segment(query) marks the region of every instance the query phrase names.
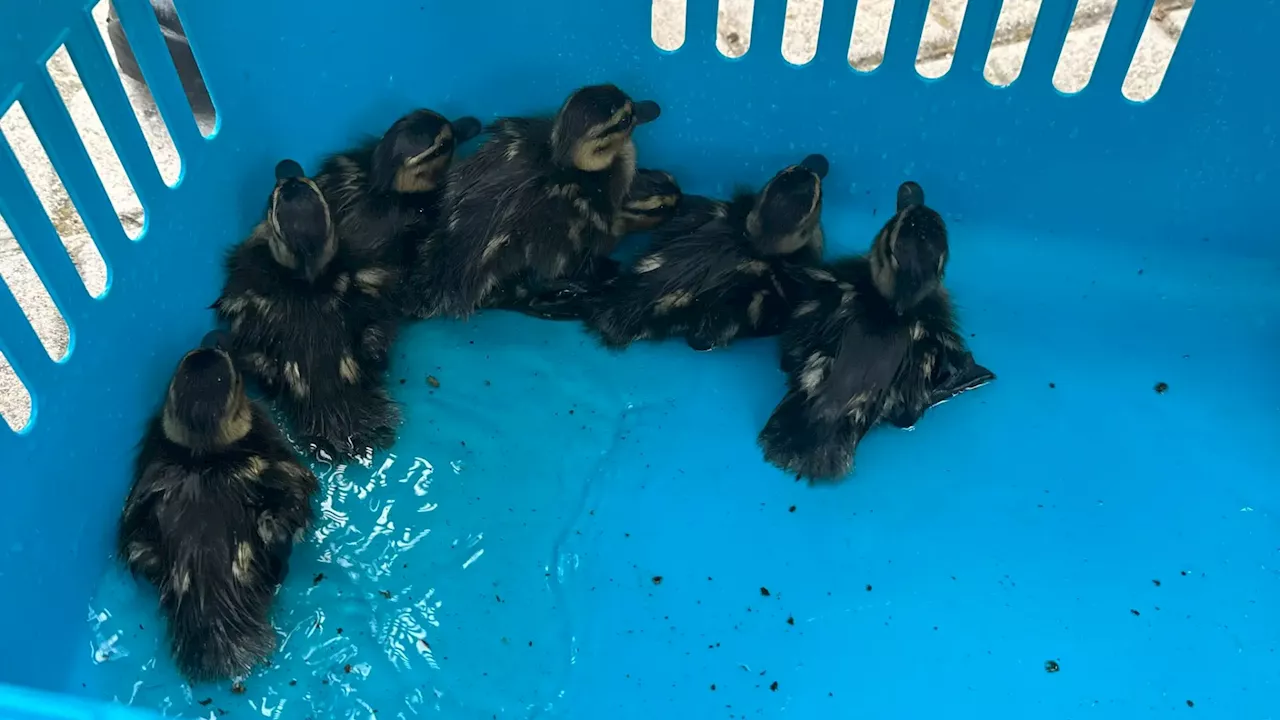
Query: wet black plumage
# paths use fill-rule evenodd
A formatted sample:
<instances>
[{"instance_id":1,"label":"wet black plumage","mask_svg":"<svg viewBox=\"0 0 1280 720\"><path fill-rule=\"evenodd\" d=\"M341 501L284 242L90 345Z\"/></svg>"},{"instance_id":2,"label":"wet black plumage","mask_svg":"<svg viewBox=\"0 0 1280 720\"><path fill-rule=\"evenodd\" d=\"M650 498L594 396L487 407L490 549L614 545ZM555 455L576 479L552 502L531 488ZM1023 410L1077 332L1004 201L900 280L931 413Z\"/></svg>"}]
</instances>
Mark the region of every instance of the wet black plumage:
<instances>
[{"instance_id":1,"label":"wet black plumage","mask_svg":"<svg viewBox=\"0 0 1280 720\"><path fill-rule=\"evenodd\" d=\"M419 242L434 230L438 214L439 197L457 146L480 134L481 124L476 118L464 117L451 122L436 112L426 109L418 109L396 120L382 137L326 159L314 179L329 203L340 241L359 253L371 254L381 263L407 268L416 265Z\"/></svg>"},{"instance_id":2,"label":"wet black plumage","mask_svg":"<svg viewBox=\"0 0 1280 720\"><path fill-rule=\"evenodd\" d=\"M806 266L820 262L823 244L821 182L827 171L827 160L818 154L779 172L758 192L740 192L727 203L696 196L686 197L675 218L655 231L653 245L632 264L630 271L576 296L560 290L532 306L547 315L581 316L608 347L622 348L637 340L683 336L691 347L702 351L724 346L739 337L763 337L780 333L790 313L792 295L790 266Z\"/></svg>"},{"instance_id":3,"label":"wet black plumage","mask_svg":"<svg viewBox=\"0 0 1280 720\"><path fill-rule=\"evenodd\" d=\"M397 328L397 310L393 292L400 268L338 243L327 205L314 182L303 176L296 163L283 161L266 220L256 227L248 239L233 249L227 258L227 277L222 294L213 306L220 320L230 327L232 353L239 365L284 412L298 433L326 450L358 457L393 443L401 414L383 386L389 347Z\"/></svg>"},{"instance_id":4,"label":"wet black plumage","mask_svg":"<svg viewBox=\"0 0 1280 720\"><path fill-rule=\"evenodd\" d=\"M249 400L229 355L218 347L205 347L186 354L172 377L162 410L150 419L136 458L133 485L124 507L118 534L118 556L132 572L158 588L161 611L167 617L172 654L180 671L192 682L218 680L244 674L275 650L276 636L269 616L275 591L285 577L293 544L301 539L313 518L309 497L318 489L317 479L299 460L264 408Z\"/></svg>"},{"instance_id":5,"label":"wet black plumage","mask_svg":"<svg viewBox=\"0 0 1280 720\"><path fill-rule=\"evenodd\" d=\"M806 270L805 297L796 307L782 341L782 369L788 374L788 391L757 438L767 460L785 470L813 480L839 478L851 472L856 445L870 428L882 420L904 428L913 425L929 407L995 378L991 372L974 363L957 328L953 309L942 282L949 250L945 224L938 213L924 205L922 190L914 183L906 183L899 189L898 212L883 226L867 255L836 262L820 270Z\"/></svg>"},{"instance_id":6,"label":"wet black plumage","mask_svg":"<svg viewBox=\"0 0 1280 720\"><path fill-rule=\"evenodd\" d=\"M660 108L652 101L634 101L612 84L581 88L568 97L554 118L502 118L486 129L490 136L474 155L452 165L441 201L439 227L421 247L419 268L413 274L417 316L467 316L483 305L493 291L522 273L535 285L575 273L589 257L606 256L613 251L621 228L615 225L616 214L635 176L636 154L631 138L634 127L657 118Z\"/></svg>"},{"instance_id":7,"label":"wet black plumage","mask_svg":"<svg viewBox=\"0 0 1280 720\"><path fill-rule=\"evenodd\" d=\"M584 260L571 274L549 283L539 283L525 271L501 284L482 302L482 307L517 311L546 319L582 319L578 302L571 299L584 296L619 274L620 264L606 255L594 255ZM675 218L682 203L682 191L673 176L661 170L638 169L627 195L615 216L615 234L621 237L634 233L650 232Z\"/></svg>"}]
</instances>

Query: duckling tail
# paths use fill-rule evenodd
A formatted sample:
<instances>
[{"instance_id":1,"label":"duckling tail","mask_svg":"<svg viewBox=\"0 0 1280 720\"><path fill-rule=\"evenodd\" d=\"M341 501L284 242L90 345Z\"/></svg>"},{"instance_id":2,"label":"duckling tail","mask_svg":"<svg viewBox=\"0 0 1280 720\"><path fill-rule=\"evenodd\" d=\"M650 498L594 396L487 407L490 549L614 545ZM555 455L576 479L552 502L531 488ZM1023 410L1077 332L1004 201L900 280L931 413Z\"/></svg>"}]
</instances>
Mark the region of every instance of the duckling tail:
<instances>
[{"instance_id":1,"label":"duckling tail","mask_svg":"<svg viewBox=\"0 0 1280 720\"><path fill-rule=\"evenodd\" d=\"M792 390L783 398L759 434L758 441L766 460L785 471L810 480L837 480L852 472L854 451L861 434L856 424L848 417L816 418L811 416L802 393Z\"/></svg>"},{"instance_id":2,"label":"duckling tail","mask_svg":"<svg viewBox=\"0 0 1280 720\"><path fill-rule=\"evenodd\" d=\"M242 588L232 587L230 578L201 578L193 576L190 592L175 601L170 609L170 631L172 654L178 669L192 682L223 680L244 674L268 656L276 646L276 635L266 613L270 592L263 598ZM201 583L208 583L207 587L194 587Z\"/></svg>"}]
</instances>

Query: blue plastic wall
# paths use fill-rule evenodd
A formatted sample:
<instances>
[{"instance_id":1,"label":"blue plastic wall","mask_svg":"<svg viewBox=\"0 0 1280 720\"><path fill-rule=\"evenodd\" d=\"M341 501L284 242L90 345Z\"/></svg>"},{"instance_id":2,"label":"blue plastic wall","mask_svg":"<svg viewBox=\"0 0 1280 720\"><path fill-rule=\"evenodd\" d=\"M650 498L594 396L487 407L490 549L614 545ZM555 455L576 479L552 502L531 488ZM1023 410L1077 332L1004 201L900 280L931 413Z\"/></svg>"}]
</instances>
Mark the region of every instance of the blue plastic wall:
<instances>
[{"instance_id":1,"label":"blue plastic wall","mask_svg":"<svg viewBox=\"0 0 1280 720\"><path fill-rule=\"evenodd\" d=\"M811 151L831 158L826 201L832 250L861 251L884 216L897 184L908 176L922 184L953 227L952 289L965 307L976 352L1002 379L950 419L972 435L956 480L994 489L972 502L971 522L930 529L903 553L935 553L950 545L994 553L1002 546L1021 562L1060 566L1062 583L1094 577L1074 562L1087 554L1105 578L1130 568L1121 560L1176 545L1188 562L1225 576L1223 586L1188 602L1221 618L1150 654L1168 657L1168 665L1134 669L1128 683L1150 683L1165 675L1208 677L1222 693L1247 692L1230 717L1278 706L1276 545L1277 387L1274 376L1280 267L1272 209L1280 186L1278 98L1269 72L1280 9L1275 1L1197 3L1160 92L1149 103L1131 104L1119 91L1152 0L1120 0L1091 80L1082 93L1064 97L1049 82L1075 3L1045 0L1023 71L1008 88L991 88L981 73L999 9L999 0L970 0L952 69L938 81L923 80L913 68L927 0L898 0L882 67L866 75L845 61L855 1L827 0L816 59L793 67L780 56L784 1L756 0L750 52L730 61L715 49L715 1L690 0L685 46L670 54L651 45L648 0L289 2L230 0L177 3L220 117L214 137L200 136L145 0L116 2L183 163L181 181L170 189L156 170L84 0L28 0L0 3L0 110L20 98L110 268L108 293L89 298L7 145L0 144L0 209L71 327L71 354L60 364L49 359L10 293L0 283L0 348L34 396L33 422L18 435L0 427L0 623L3 627L0 682L72 694L71 657L82 652L85 603L110 556L110 540L139 430L179 356L208 328L222 252L260 217L276 160L289 155L307 164L417 106L480 117L551 111L573 86L607 80L663 104L663 118L638 134L643 165L671 170L688 190L716 194L736 182L758 182ZM137 243L126 238L43 64L65 42L147 212L147 227ZM1005 509L1018 478L1041 480L1077 512L1049 533L1032 513L1004 526L981 514ZM876 491L911 493L912 472L943 471L921 453ZM1021 600L1021 610L1052 625L1053 603L1071 599L1044 595ZM820 661L849 664L850 681L878 660L848 647L849 655ZM988 706L986 716L1014 717L1035 704L1009 679L1012 716ZM1158 379L1187 394L1173 410L1150 391ZM1046 703L1043 717L1086 717L1088 709ZM91 712L49 701L57 717L94 717ZM1044 391L1050 381L1083 389L1072 399ZM1111 630L1076 628L1104 647ZM1107 492L1113 498L1104 517L1088 514ZM1237 524L1244 507L1253 510L1254 525ZM938 499L902 499L929 509Z\"/></svg>"}]
</instances>

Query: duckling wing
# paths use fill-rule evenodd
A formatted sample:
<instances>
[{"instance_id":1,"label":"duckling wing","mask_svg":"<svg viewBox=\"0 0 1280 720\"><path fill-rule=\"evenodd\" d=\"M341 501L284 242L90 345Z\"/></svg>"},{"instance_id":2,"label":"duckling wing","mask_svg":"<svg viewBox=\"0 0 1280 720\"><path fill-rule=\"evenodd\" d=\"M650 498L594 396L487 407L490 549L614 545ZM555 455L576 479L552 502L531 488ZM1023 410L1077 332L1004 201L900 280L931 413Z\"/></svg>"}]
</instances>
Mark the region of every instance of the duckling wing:
<instances>
[{"instance_id":1,"label":"duckling wing","mask_svg":"<svg viewBox=\"0 0 1280 720\"><path fill-rule=\"evenodd\" d=\"M833 356L825 356L819 351L808 357L798 379L801 387L809 390L813 409L817 416L828 419L844 416L859 418L871 425L878 419L885 399L908 354L909 346L905 332L891 330L885 333L856 317L845 326Z\"/></svg>"}]
</instances>

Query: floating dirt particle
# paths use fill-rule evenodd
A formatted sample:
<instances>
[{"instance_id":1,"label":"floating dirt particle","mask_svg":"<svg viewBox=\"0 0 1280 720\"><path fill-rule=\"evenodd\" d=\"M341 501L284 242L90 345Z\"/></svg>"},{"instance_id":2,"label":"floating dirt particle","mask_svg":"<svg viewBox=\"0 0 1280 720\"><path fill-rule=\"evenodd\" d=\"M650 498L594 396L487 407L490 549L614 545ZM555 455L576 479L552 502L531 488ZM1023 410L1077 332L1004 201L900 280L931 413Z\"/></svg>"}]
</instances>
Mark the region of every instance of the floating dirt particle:
<instances>
[{"instance_id":1,"label":"floating dirt particle","mask_svg":"<svg viewBox=\"0 0 1280 720\"><path fill-rule=\"evenodd\" d=\"M324 573L317 573L313 578L313 586L318 584L325 579Z\"/></svg>"},{"instance_id":2,"label":"floating dirt particle","mask_svg":"<svg viewBox=\"0 0 1280 720\"><path fill-rule=\"evenodd\" d=\"M776 692L778 688L778 683L779 682L775 681L770 685L770 690Z\"/></svg>"},{"instance_id":3,"label":"floating dirt particle","mask_svg":"<svg viewBox=\"0 0 1280 720\"><path fill-rule=\"evenodd\" d=\"M296 686L298 682L295 678L289 682L289 686Z\"/></svg>"},{"instance_id":4,"label":"floating dirt particle","mask_svg":"<svg viewBox=\"0 0 1280 720\"><path fill-rule=\"evenodd\" d=\"M399 382L399 384L403 385L407 383L407 379L403 378L400 378L398 382Z\"/></svg>"},{"instance_id":5,"label":"floating dirt particle","mask_svg":"<svg viewBox=\"0 0 1280 720\"><path fill-rule=\"evenodd\" d=\"M426 379L427 384L433 388L439 388L440 384L439 380L433 375L428 375Z\"/></svg>"},{"instance_id":6,"label":"floating dirt particle","mask_svg":"<svg viewBox=\"0 0 1280 720\"><path fill-rule=\"evenodd\" d=\"M1188 699L1187 701L1186 699L1186 705L1190 708L1194 708L1194 703L1192 700Z\"/></svg>"},{"instance_id":7,"label":"floating dirt particle","mask_svg":"<svg viewBox=\"0 0 1280 720\"><path fill-rule=\"evenodd\" d=\"M346 664L343 669L344 673L350 674L352 671L352 667L350 664Z\"/></svg>"},{"instance_id":8,"label":"floating dirt particle","mask_svg":"<svg viewBox=\"0 0 1280 720\"><path fill-rule=\"evenodd\" d=\"M1182 570L1184 571L1180 571L1180 573L1182 576L1186 576L1189 574L1188 571Z\"/></svg>"},{"instance_id":9,"label":"floating dirt particle","mask_svg":"<svg viewBox=\"0 0 1280 720\"><path fill-rule=\"evenodd\" d=\"M1152 582L1155 587L1160 587L1162 582L1158 579L1153 579Z\"/></svg>"},{"instance_id":10,"label":"floating dirt particle","mask_svg":"<svg viewBox=\"0 0 1280 720\"><path fill-rule=\"evenodd\" d=\"M652 577L652 583L655 585L660 585L663 580L663 576L657 575Z\"/></svg>"},{"instance_id":11,"label":"floating dirt particle","mask_svg":"<svg viewBox=\"0 0 1280 720\"><path fill-rule=\"evenodd\" d=\"M231 688L231 692L235 694L243 694L247 691L245 685L241 682L234 682Z\"/></svg>"},{"instance_id":12,"label":"floating dirt particle","mask_svg":"<svg viewBox=\"0 0 1280 720\"><path fill-rule=\"evenodd\" d=\"M1056 388L1056 384L1054 382L1050 382L1049 381L1048 386L1050 389L1054 389Z\"/></svg>"},{"instance_id":13,"label":"floating dirt particle","mask_svg":"<svg viewBox=\"0 0 1280 720\"><path fill-rule=\"evenodd\" d=\"M1139 611L1135 609L1130 609L1130 613L1135 616L1140 616L1140 612Z\"/></svg>"},{"instance_id":14,"label":"floating dirt particle","mask_svg":"<svg viewBox=\"0 0 1280 720\"><path fill-rule=\"evenodd\" d=\"M770 591L765 587L761 586L760 591L761 596L767 597L771 595Z\"/></svg>"},{"instance_id":15,"label":"floating dirt particle","mask_svg":"<svg viewBox=\"0 0 1280 720\"><path fill-rule=\"evenodd\" d=\"M1158 394L1164 394L1169 388L1168 384L1164 382L1157 382L1154 387L1155 392Z\"/></svg>"},{"instance_id":16,"label":"floating dirt particle","mask_svg":"<svg viewBox=\"0 0 1280 720\"><path fill-rule=\"evenodd\" d=\"M336 634L340 635L343 634L343 628L337 628L336 630Z\"/></svg>"},{"instance_id":17,"label":"floating dirt particle","mask_svg":"<svg viewBox=\"0 0 1280 720\"><path fill-rule=\"evenodd\" d=\"M490 380L485 380L484 383L485 386L491 386L492 384Z\"/></svg>"},{"instance_id":18,"label":"floating dirt particle","mask_svg":"<svg viewBox=\"0 0 1280 720\"><path fill-rule=\"evenodd\" d=\"M1056 673L1060 671L1060 667L1058 663L1054 660L1047 660L1044 664L1044 668L1047 673Z\"/></svg>"},{"instance_id":19,"label":"floating dirt particle","mask_svg":"<svg viewBox=\"0 0 1280 720\"><path fill-rule=\"evenodd\" d=\"M710 685L710 689L711 691L715 691L716 690L716 686L714 683Z\"/></svg>"},{"instance_id":20,"label":"floating dirt particle","mask_svg":"<svg viewBox=\"0 0 1280 720\"><path fill-rule=\"evenodd\" d=\"M795 626L795 621L793 616L789 616L785 622L789 625Z\"/></svg>"},{"instance_id":21,"label":"floating dirt particle","mask_svg":"<svg viewBox=\"0 0 1280 720\"><path fill-rule=\"evenodd\" d=\"M392 597L392 593L388 591L384 590L379 590L379 594L383 596L384 598L389 599Z\"/></svg>"},{"instance_id":22,"label":"floating dirt particle","mask_svg":"<svg viewBox=\"0 0 1280 720\"><path fill-rule=\"evenodd\" d=\"M211 697L203 700L198 701L198 704L202 706L208 706L213 702Z\"/></svg>"},{"instance_id":23,"label":"floating dirt particle","mask_svg":"<svg viewBox=\"0 0 1280 720\"><path fill-rule=\"evenodd\" d=\"M797 506L794 505L790 506L788 512L793 513L796 511L796 507Z\"/></svg>"},{"instance_id":24,"label":"floating dirt particle","mask_svg":"<svg viewBox=\"0 0 1280 720\"><path fill-rule=\"evenodd\" d=\"M871 584L867 584L865 587L865 591L867 592L871 592L873 590L873 586Z\"/></svg>"}]
</instances>

